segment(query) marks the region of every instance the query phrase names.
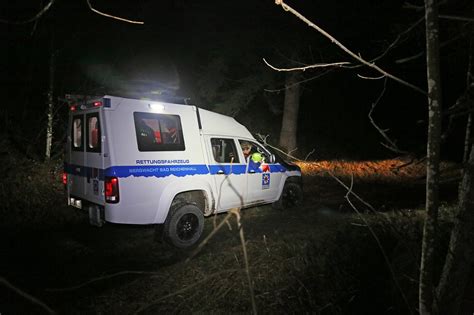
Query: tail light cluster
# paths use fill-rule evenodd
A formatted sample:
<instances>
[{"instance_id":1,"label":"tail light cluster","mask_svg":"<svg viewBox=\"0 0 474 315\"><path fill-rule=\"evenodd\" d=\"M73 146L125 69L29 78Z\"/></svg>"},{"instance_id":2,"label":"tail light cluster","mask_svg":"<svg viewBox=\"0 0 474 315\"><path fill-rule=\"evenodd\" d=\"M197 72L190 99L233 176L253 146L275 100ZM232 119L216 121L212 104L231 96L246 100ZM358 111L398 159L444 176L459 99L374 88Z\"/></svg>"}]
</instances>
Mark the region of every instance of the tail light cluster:
<instances>
[{"instance_id":1,"label":"tail light cluster","mask_svg":"<svg viewBox=\"0 0 474 315\"><path fill-rule=\"evenodd\" d=\"M62 174L62 181L63 185L67 185L67 179L68 181L67 177L67 173L65 172L64 172Z\"/></svg>"},{"instance_id":2,"label":"tail light cluster","mask_svg":"<svg viewBox=\"0 0 474 315\"><path fill-rule=\"evenodd\" d=\"M117 177L106 177L105 180L105 198L106 202L111 203L118 203L119 201L119 181Z\"/></svg>"}]
</instances>

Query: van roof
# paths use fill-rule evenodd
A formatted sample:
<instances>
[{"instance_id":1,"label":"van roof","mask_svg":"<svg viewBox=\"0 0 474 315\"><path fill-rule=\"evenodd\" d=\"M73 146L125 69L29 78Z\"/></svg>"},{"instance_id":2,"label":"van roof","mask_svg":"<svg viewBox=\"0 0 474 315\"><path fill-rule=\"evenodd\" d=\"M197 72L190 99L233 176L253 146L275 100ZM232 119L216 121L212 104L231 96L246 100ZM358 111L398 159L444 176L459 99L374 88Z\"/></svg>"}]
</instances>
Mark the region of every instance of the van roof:
<instances>
[{"instance_id":1,"label":"van roof","mask_svg":"<svg viewBox=\"0 0 474 315\"><path fill-rule=\"evenodd\" d=\"M219 135L235 137L235 136L244 138L253 139L254 138L247 128L238 122L232 117L199 108L199 113L201 121L202 129L202 133L210 135Z\"/></svg>"}]
</instances>

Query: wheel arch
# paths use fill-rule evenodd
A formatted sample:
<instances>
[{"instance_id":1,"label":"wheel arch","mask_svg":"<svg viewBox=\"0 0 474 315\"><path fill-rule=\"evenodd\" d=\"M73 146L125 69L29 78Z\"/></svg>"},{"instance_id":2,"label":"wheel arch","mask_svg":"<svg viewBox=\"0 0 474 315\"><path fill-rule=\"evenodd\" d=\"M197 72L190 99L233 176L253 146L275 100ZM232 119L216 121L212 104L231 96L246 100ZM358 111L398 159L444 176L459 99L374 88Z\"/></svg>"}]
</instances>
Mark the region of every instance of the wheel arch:
<instances>
[{"instance_id":1,"label":"wheel arch","mask_svg":"<svg viewBox=\"0 0 474 315\"><path fill-rule=\"evenodd\" d=\"M199 208L203 211L203 214L212 213L213 209L215 209L215 199L212 193L212 190L209 184L204 181L175 181L166 187L161 196L158 207L157 213L155 217L154 223L159 224L164 223L172 206L181 202L196 203Z\"/></svg>"}]
</instances>

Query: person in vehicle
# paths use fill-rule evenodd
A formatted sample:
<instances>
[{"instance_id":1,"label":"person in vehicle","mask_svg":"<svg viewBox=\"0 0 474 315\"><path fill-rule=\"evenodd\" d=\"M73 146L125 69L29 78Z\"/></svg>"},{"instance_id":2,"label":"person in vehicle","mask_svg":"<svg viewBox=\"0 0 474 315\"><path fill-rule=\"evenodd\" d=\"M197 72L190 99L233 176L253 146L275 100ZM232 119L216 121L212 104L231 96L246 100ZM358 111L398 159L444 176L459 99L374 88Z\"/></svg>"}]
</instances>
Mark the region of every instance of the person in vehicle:
<instances>
[{"instance_id":1,"label":"person in vehicle","mask_svg":"<svg viewBox=\"0 0 474 315\"><path fill-rule=\"evenodd\" d=\"M243 141L240 143L246 162L247 162L249 157L251 154L252 146L249 142L245 141Z\"/></svg>"}]
</instances>

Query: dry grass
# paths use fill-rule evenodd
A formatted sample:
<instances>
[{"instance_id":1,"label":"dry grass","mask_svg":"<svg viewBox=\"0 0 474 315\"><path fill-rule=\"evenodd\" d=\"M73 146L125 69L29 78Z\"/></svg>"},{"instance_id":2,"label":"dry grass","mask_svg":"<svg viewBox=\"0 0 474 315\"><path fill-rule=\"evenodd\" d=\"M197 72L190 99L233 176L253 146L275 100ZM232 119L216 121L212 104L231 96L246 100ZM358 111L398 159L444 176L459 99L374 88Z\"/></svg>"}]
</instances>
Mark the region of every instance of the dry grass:
<instances>
[{"instance_id":1,"label":"dry grass","mask_svg":"<svg viewBox=\"0 0 474 315\"><path fill-rule=\"evenodd\" d=\"M222 228L196 256L187 261L192 254L168 248L165 244L152 243L153 233L112 226L99 230L78 226L72 231L56 231L53 237L48 230L35 242L26 234L24 246L17 246L19 252L34 253L21 259L22 263L32 261L30 268L24 268L19 272L11 271L7 278L38 277L38 281L25 287L60 313L142 314L173 313L249 313L253 311L248 275L253 287L256 306L259 313L283 314L292 313L337 314L356 314L407 313L407 307L400 297L378 247L360 217L353 215L350 209L346 210L345 189L326 174L330 172L348 182L354 175L354 190L378 209L410 209L423 203L423 186L426 164L421 160L404 166L410 160L394 159L393 160L356 162L336 161L299 162L303 172L306 203L299 209L276 211L269 206L253 208L242 211L242 225L245 229L245 242L248 255L247 266L236 220L229 221L233 229ZM374 229L390 259L396 275L413 308L417 297L416 282L422 217L414 213L388 213L389 217L364 215ZM43 291L45 282L52 287L77 286L72 292ZM442 163L443 173L454 177L458 172L451 163ZM207 220L205 232L208 236L214 228L212 220ZM12 303L12 308L18 312L18 304ZM69 244L80 244L81 252L75 247ZM98 277L104 281L87 282ZM42 173L37 170L36 182Z\"/></svg>"},{"instance_id":2,"label":"dry grass","mask_svg":"<svg viewBox=\"0 0 474 315\"><path fill-rule=\"evenodd\" d=\"M342 161L344 160L332 161L298 162L297 164L301 167L303 174L307 176L325 176L329 172L336 176L344 178L353 176L361 180L393 181L398 182L403 181L424 180L426 173L426 165L425 160L413 160L400 158L396 159L372 161ZM459 170L454 163L444 162L440 166L444 178L454 177L459 175Z\"/></svg>"}]
</instances>

